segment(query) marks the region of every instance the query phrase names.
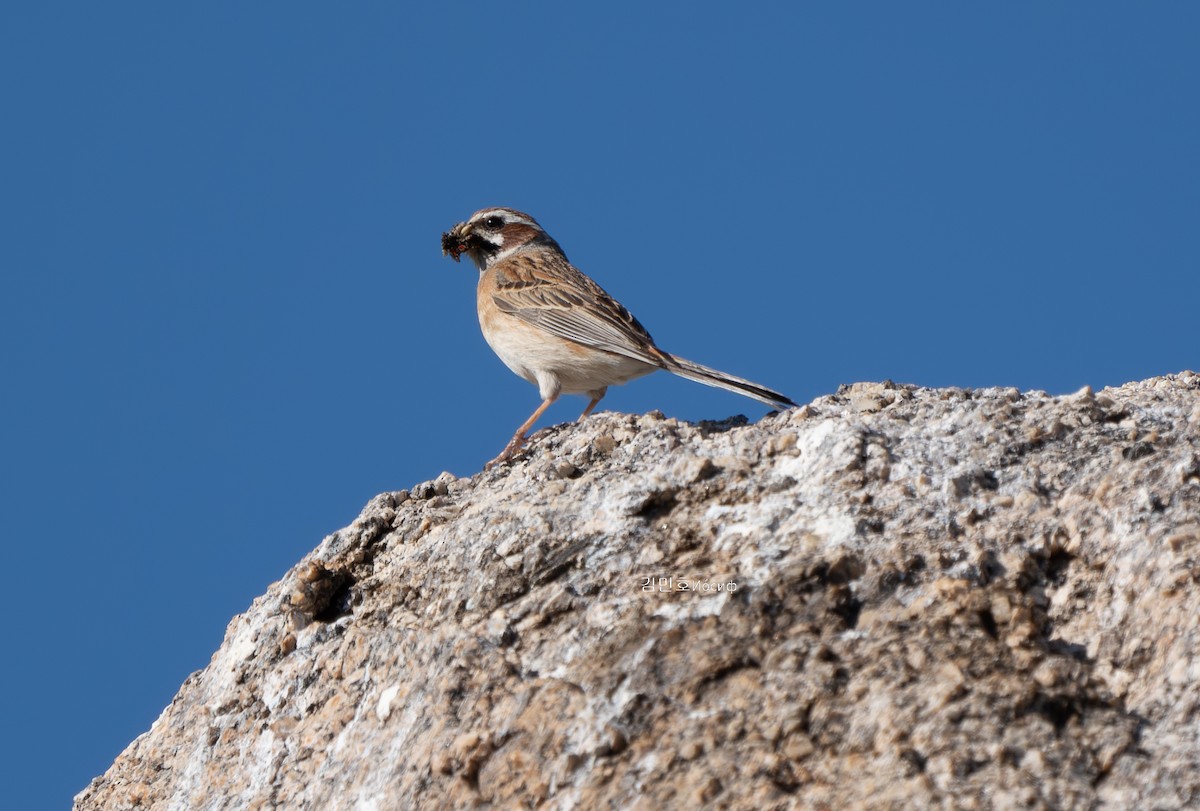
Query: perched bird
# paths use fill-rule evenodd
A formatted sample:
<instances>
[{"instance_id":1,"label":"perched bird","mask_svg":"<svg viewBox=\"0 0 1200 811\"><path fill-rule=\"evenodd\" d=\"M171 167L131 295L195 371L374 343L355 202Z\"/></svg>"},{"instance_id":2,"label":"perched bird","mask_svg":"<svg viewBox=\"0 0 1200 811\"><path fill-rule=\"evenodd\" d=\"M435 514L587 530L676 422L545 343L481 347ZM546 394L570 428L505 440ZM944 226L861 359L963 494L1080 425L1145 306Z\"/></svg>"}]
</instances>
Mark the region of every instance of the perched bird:
<instances>
[{"instance_id":1,"label":"perched bird","mask_svg":"<svg viewBox=\"0 0 1200 811\"><path fill-rule=\"evenodd\" d=\"M489 346L513 372L538 387L542 402L489 467L507 460L523 445L526 435L545 410L563 393L586 393L591 399L579 419L584 420L604 396L608 386L617 385L661 369L701 383L735 392L777 407L797 406L786 396L749 381L701 365L658 349L648 331L629 311L571 263L559 246L530 215L511 209L496 207L480 210L442 235L442 252L457 261L465 253L478 268L477 309L482 332Z\"/></svg>"}]
</instances>

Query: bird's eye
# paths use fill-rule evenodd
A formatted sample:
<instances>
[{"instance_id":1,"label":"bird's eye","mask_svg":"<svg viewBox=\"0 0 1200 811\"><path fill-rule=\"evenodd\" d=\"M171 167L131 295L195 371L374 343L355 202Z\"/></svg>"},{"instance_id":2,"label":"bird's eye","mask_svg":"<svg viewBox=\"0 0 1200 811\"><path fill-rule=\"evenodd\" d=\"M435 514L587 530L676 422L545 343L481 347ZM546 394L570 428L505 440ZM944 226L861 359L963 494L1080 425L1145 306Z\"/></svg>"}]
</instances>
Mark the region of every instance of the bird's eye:
<instances>
[{"instance_id":1,"label":"bird's eye","mask_svg":"<svg viewBox=\"0 0 1200 811\"><path fill-rule=\"evenodd\" d=\"M498 230L503 226L504 222L500 216L493 215L484 219L483 224L486 228L493 230Z\"/></svg>"}]
</instances>

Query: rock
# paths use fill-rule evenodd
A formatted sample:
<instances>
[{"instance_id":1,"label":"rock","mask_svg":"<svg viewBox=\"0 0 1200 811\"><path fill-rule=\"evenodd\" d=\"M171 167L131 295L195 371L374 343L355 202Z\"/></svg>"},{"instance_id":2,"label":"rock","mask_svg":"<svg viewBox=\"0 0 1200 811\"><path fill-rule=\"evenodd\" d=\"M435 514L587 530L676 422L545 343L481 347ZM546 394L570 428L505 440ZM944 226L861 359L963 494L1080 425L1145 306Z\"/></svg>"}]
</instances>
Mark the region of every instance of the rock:
<instances>
[{"instance_id":1,"label":"rock","mask_svg":"<svg viewBox=\"0 0 1200 811\"><path fill-rule=\"evenodd\" d=\"M540 432L516 462L463 480L448 474L372 500L352 526L330 536L232 623L208 667L189 678L161 717L76 798L75 809L345 809L507 807L599 808L710 805L724 807L1183 807L1200 795L1200 378L1185 372L1093 393L1089 388L1064 397L1005 389L925 389L862 383L753 425L606 414Z\"/></svg>"}]
</instances>

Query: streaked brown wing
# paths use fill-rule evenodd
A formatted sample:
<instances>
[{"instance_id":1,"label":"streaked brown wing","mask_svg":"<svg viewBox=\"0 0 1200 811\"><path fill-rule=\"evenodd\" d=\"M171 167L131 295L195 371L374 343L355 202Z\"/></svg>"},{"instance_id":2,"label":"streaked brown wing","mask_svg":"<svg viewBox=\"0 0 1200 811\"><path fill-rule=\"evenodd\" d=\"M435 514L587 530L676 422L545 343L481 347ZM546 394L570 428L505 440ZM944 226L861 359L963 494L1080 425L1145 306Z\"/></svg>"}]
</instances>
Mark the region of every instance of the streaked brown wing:
<instances>
[{"instance_id":1,"label":"streaked brown wing","mask_svg":"<svg viewBox=\"0 0 1200 811\"><path fill-rule=\"evenodd\" d=\"M563 259L557 261L504 263L495 268L496 284L492 299L500 310L562 338L587 346L615 353L656 366L663 366L663 360L649 333L631 313L589 278Z\"/></svg>"}]
</instances>

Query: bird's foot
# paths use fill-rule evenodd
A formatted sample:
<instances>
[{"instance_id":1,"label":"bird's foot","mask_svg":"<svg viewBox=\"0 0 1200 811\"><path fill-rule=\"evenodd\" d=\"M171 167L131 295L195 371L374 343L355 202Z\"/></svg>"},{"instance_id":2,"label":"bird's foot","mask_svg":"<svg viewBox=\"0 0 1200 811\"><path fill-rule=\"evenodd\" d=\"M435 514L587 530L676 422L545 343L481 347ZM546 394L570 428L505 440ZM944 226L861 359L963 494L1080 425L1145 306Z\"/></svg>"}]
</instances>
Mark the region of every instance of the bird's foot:
<instances>
[{"instance_id":1,"label":"bird's foot","mask_svg":"<svg viewBox=\"0 0 1200 811\"><path fill-rule=\"evenodd\" d=\"M524 445L526 440L525 436L519 434L514 436L499 455L484 465L484 470L490 470L499 465L510 460Z\"/></svg>"}]
</instances>

